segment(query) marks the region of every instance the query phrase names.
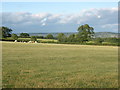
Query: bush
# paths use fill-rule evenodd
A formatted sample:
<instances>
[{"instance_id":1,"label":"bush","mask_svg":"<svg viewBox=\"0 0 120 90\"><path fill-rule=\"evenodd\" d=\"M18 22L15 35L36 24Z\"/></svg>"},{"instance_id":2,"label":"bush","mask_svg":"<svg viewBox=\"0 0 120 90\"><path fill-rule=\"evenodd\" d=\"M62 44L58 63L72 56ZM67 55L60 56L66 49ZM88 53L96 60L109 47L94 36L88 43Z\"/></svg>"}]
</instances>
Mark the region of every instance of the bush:
<instances>
[{"instance_id":1,"label":"bush","mask_svg":"<svg viewBox=\"0 0 120 90\"><path fill-rule=\"evenodd\" d=\"M21 42L29 42L31 40L25 39L19 39L16 41Z\"/></svg>"},{"instance_id":2,"label":"bush","mask_svg":"<svg viewBox=\"0 0 120 90\"><path fill-rule=\"evenodd\" d=\"M97 45L102 44L103 40L102 38L97 38L94 40L96 45L97 44L99 44Z\"/></svg>"},{"instance_id":3,"label":"bush","mask_svg":"<svg viewBox=\"0 0 120 90\"><path fill-rule=\"evenodd\" d=\"M86 45L95 45L95 42L93 41L90 41L86 42Z\"/></svg>"},{"instance_id":4,"label":"bush","mask_svg":"<svg viewBox=\"0 0 120 90\"><path fill-rule=\"evenodd\" d=\"M23 38L27 38L31 36L27 33L20 33L20 36L19 37Z\"/></svg>"},{"instance_id":5,"label":"bush","mask_svg":"<svg viewBox=\"0 0 120 90\"><path fill-rule=\"evenodd\" d=\"M37 40L36 36L31 36L31 41L37 41Z\"/></svg>"},{"instance_id":6,"label":"bush","mask_svg":"<svg viewBox=\"0 0 120 90\"><path fill-rule=\"evenodd\" d=\"M44 38L49 39L54 39L53 35L51 34L49 34Z\"/></svg>"},{"instance_id":7,"label":"bush","mask_svg":"<svg viewBox=\"0 0 120 90\"><path fill-rule=\"evenodd\" d=\"M102 45L107 45L118 46L118 43L114 43L108 42L103 42Z\"/></svg>"},{"instance_id":8,"label":"bush","mask_svg":"<svg viewBox=\"0 0 120 90\"><path fill-rule=\"evenodd\" d=\"M58 42L50 41L39 41L37 42L44 43L56 43Z\"/></svg>"},{"instance_id":9,"label":"bush","mask_svg":"<svg viewBox=\"0 0 120 90\"><path fill-rule=\"evenodd\" d=\"M16 41L12 38L3 38L1 39L0 40L1 41L13 41L11 42Z\"/></svg>"},{"instance_id":10,"label":"bush","mask_svg":"<svg viewBox=\"0 0 120 90\"><path fill-rule=\"evenodd\" d=\"M15 34L13 34L11 35L14 40L17 40L18 38L19 37Z\"/></svg>"},{"instance_id":11,"label":"bush","mask_svg":"<svg viewBox=\"0 0 120 90\"><path fill-rule=\"evenodd\" d=\"M36 38L43 39L44 39L44 36L36 36Z\"/></svg>"}]
</instances>

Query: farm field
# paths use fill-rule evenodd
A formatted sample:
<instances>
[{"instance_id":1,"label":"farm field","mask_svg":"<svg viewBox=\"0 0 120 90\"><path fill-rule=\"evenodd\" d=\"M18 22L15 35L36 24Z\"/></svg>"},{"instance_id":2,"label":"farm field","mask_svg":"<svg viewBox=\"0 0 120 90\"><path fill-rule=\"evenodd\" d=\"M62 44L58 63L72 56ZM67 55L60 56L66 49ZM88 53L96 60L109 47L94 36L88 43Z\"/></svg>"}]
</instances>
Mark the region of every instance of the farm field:
<instances>
[{"instance_id":1,"label":"farm field","mask_svg":"<svg viewBox=\"0 0 120 90\"><path fill-rule=\"evenodd\" d=\"M3 46L2 51L3 49L2 56L3 77L2 78L3 88L117 88L118 86L118 47L116 46L97 46L91 45L93 46L87 45L80 45L54 44L34 43L25 43L3 42L2 44Z\"/></svg>"},{"instance_id":2,"label":"farm field","mask_svg":"<svg viewBox=\"0 0 120 90\"><path fill-rule=\"evenodd\" d=\"M37 40L45 42L43 41L51 41L58 42L58 40L52 39L37 39ZM18 40L32 40L29 38L18 38Z\"/></svg>"}]
</instances>

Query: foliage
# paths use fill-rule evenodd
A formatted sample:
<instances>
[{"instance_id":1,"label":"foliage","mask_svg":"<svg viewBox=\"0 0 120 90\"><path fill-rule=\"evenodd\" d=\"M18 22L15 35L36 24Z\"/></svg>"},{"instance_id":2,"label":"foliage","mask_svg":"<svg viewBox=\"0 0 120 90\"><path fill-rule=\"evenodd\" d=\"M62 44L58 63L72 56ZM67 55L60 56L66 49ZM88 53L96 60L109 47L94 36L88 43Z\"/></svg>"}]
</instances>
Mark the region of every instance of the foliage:
<instances>
[{"instance_id":1,"label":"foliage","mask_svg":"<svg viewBox=\"0 0 120 90\"><path fill-rule=\"evenodd\" d=\"M68 38L68 42L75 42L76 40L76 35L75 34L71 34Z\"/></svg>"},{"instance_id":2,"label":"foliage","mask_svg":"<svg viewBox=\"0 0 120 90\"><path fill-rule=\"evenodd\" d=\"M19 37L15 34L13 34L11 35L14 40L17 40L18 38Z\"/></svg>"},{"instance_id":3,"label":"foliage","mask_svg":"<svg viewBox=\"0 0 120 90\"><path fill-rule=\"evenodd\" d=\"M36 38L43 39L44 39L44 36L36 36Z\"/></svg>"},{"instance_id":4,"label":"foliage","mask_svg":"<svg viewBox=\"0 0 120 90\"><path fill-rule=\"evenodd\" d=\"M44 43L56 43L58 42L52 41L39 41L37 42Z\"/></svg>"},{"instance_id":5,"label":"foliage","mask_svg":"<svg viewBox=\"0 0 120 90\"><path fill-rule=\"evenodd\" d=\"M31 41L37 41L37 40L36 36L31 36Z\"/></svg>"},{"instance_id":6,"label":"foliage","mask_svg":"<svg viewBox=\"0 0 120 90\"><path fill-rule=\"evenodd\" d=\"M87 41L89 41L93 38L94 34L94 30L93 32L94 28L92 27L91 27L87 24L83 25L82 24L79 28L78 26L78 33L76 34L72 34L68 37L65 36L64 33L59 33L57 37L60 43L61 42L74 42L79 43L77 42L82 43L83 43Z\"/></svg>"},{"instance_id":7,"label":"foliage","mask_svg":"<svg viewBox=\"0 0 120 90\"><path fill-rule=\"evenodd\" d=\"M20 37L23 38L28 38L30 35L27 33L20 33Z\"/></svg>"},{"instance_id":8,"label":"foliage","mask_svg":"<svg viewBox=\"0 0 120 90\"><path fill-rule=\"evenodd\" d=\"M6 27L1 27L1 31L4 33L3 36L4 38L0 40L7 41L11 41L19 39L17 40L20 41L25 41L27 42L31 40L34 41L36 41L38 37L38 41L42 43L54 43L69 44L74 44L89 45L112 45L116 46L120 45L120 38L115 38L117 37L111 38L102 38L104 37L100 38L101 37L95 38L94 35L94 28L89 26L88 24L84 24L86 25L82 25L78 27L78 33L76 34L72 34L68 36L67 34L67 37L64 33L60 33L56 36L58 37L53 37L53 35L52 34L48 34L46 37L42 36L32 36L30 37L28 33L21 33L20 36L22 38L18 38L18 37L15 33L14 35L13 33L11 38L7 38L12 35L11 34L12 30Z\"/></svg>"},{"instance_id":9,"label":"foliage","mask_svg":"<svg viewBox=\"0 0 120 90\"><path fill-rule=\"evenodd\" d=\"M82 25L78 27L78 31L77 38L81 38L77 40L79 40L81 42L89 41L92 37L93 39L94 34L94 30L93 32L94 28L92 27L91 27L87 24L83 25Z\"/></svg>"},{"instance_id":10,"label":"foliage","mask_svg":"<svg viewBox=\"0 0 120 90\"><path fill-rule=\"evenodd\" d=\"M21 42L29 42L31 40L25 39L19 39L16 41Z\"/></svg>"},{"instance_id":11,"label":"foliage","mask_svg":"<svg viewBox=\"0 0 120 90\"><path fill-rule=\"evenodd\" d=\"M59 33L57 37L58 41L61 42L67 42L67 38L64 33Z\"/></svg>"},{"instance_id":12,"label":"foliage","mask_svg":"<svg viewBox=\"0 0 120 90\"><path fill-rule=\"evenodd\" d=\"M102 38L95 38L95 43L98 44L102 44L103 40Z\"/></svg>"},{"instance_id":13,"label":"foliage","mask_svg":"<svg viewBox=\"0 0 120 90\"><path fill-rule=\"evenodd\" d=\"M46 37L46 39L53 39L54 38L52 34L48 34Z\"/></svg>"},{"instance_id":14,"label":"foliage","mask_svg":"<svg viewBox=\"0 0 120 90\"><path fill-rule=\"evenodd\" d=\"M105 43L106 42L116 43L120 40L117 38L104 38Z\"/></svg>"},{"instance_id":15,"label":"foliage","mask_svg":"<svg viewBox=\"0 0 120 90\"><path fill-rule=\"evenodd\" d=\"M1 28L0 26L0 36L2 36L2 38L11 37L11 35L12 29L11 29L7 27L2 26Z\"/></svg>"},{"instance_id":16,"label":"foliage","mask_svg":"<svg viewBox=\"0 0 120 90\"><path fill-rule=\"evenodd\" d=\"M12 42L16 41L12 38L9 38L5 37L7 38L2 38L1 41L8 41Z\"/></svg>"}]
</instances>

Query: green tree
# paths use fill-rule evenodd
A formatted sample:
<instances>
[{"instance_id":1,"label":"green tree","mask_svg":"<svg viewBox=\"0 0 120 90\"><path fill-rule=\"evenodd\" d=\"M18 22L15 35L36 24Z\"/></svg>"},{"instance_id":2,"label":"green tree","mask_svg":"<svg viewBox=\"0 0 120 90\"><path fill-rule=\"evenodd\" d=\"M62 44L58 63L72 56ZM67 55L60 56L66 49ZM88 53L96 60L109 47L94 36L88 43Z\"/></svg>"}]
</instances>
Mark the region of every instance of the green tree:
<instances>
[{"instance_id":1,"label":"green tree","mask_svg":"<svg viewBox=\"0 0 120 90\"><path fill-rule=\"evenodd\" d=\"M17 40L18 38L19 37L15 34L13 34L11 35L14 40Z\"/></svg>"},{"instance_id":2,"label":"green tree","mask_svg":"<svg viewBox=\"0 0 120 90\"><path fill-rule=\"evenodd\" d=\"M64 33L59 33L57 37L58 41L61 42L66 42L67 40L67 38Z\"/></svg>"},{"instance_id":3,"label":"green tree","mask_svg":"<svg viewBox=\"0 0 120 90\"><path fill-rule=\"evenodd\" d=\"M96 44L102 44L103 40L102 38L96 38L95 41Z\"/></svg>"},{"instance_id":4,"label":"green tree","mask_svg":"<svg viewBox=\"0 0 120 90\"><path fill-rule=\"evenodd\" d=\"M27 33L20 33L20 37L23 38L28 38L29 36L29 34Z\"/></svg>"},{"instance_id":5,"label":"green tree","mask_svg":"<svg viewBox=\"0 0 120 90\"><path fill-rule=\"evenodd\" d=\"M80 40L81 42L85 42L90 40L94 35L94 28L89 26L88 24L84 24L86 25L82 25L78 27L78 32L80 33L77 34L77 38L81 38L77 40Z\"/></svg>"},{"instance_id":6,"label":"green tree","mask_svg":"<svg viewBox=\"0 0 120 90\"><path fill-rule=\"evenodd\" d=\"M68 38L68 41L71 42L75 42L76 40L75 41L76 37L75 39L76 35L75 34L71 34Z\"/></svg>"},{"instance_id":7,"label":"green tree","mask_svg":"<svg viewBox=\"0 0 120 90\"><path fill-rule=\"evenodd\" d=\"M53 39L54 38L52 34L49 34L45 37L48 39Z\"/></svg>"},{"instance_id":8,"label":"green tree","mask_svg":"<svg viewBox=\"0 0 120 90\"><path fill-rule=\"evenodd\" d=\"M1 28L0 26L0 33L1 35L0 36L2 36L2 38L11 37L11 35L12 29L11 29L7 27L2 26Z\"/></svg>"},{"instance_id":9,"label":"green tree","mask_svg":"<svg viewBox=\"0 0 120 90\"><path fill-rule=\"evenodd\" d=\"M45 37L43 36L36 36L36 38L44 39L43 38Z\"/></svg>"},{"instance_id":10,"label":"green tree","mask_svg":"<svg viewBox=\"0 0 120 90\"><path fill-rule=\"evenodd\" d=\"M36 36L31 36L31 41L37 41L37 40Z\"/></svg>"},{"instance_id":11,"label":"green tree","mask_svg":"<svg viewBox=\"0 0 120 90\"><path fill-rule=\"evenodd\" d=\"M105 43L106 42L117 43L118 43L118 38L104 38Z\"/></svg>"}]
</instances>

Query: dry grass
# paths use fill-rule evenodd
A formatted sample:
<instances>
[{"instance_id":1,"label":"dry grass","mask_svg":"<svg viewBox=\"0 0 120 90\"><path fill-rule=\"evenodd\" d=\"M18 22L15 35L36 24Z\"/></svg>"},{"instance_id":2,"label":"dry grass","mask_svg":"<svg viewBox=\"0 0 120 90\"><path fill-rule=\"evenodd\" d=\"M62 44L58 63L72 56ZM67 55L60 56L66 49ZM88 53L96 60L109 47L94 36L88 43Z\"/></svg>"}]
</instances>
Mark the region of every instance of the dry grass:
<instances>
[{"instance_id":1,"label":"dry grass","mask_svg":"<svg viewBox=\"0 0 120 90\"><path fill-rule=\"evenodd\" d=\"M26 87L33 88L84 88L117 88L118 86L118 48L113 46L104 46L74 45L54 44L43 44L39 43L35 44L31 43L17 43L3 42L3 87L10 88L28 88Z\"/></svg>"}]
</instances>

